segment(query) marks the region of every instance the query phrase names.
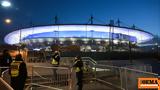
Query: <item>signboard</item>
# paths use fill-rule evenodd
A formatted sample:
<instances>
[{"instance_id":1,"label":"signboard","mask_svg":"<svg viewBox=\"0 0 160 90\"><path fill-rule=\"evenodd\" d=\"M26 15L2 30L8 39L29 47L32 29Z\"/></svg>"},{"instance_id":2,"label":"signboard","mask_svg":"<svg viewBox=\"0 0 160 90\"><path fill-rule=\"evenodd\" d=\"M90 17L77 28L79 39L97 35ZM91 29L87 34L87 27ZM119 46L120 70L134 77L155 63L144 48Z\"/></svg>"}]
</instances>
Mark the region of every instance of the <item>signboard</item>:
<instances>
[{"instance_id":1,"label":"signboard","mask_svg":"<svg viewBox=\"0 0 160 90\"><path fill-rule=\"evenodd\" d=\"M160 79L156 78L138 78L138 89L148 89L146 90L155 89L160 90Z\"/></svg>"}]
</instances>

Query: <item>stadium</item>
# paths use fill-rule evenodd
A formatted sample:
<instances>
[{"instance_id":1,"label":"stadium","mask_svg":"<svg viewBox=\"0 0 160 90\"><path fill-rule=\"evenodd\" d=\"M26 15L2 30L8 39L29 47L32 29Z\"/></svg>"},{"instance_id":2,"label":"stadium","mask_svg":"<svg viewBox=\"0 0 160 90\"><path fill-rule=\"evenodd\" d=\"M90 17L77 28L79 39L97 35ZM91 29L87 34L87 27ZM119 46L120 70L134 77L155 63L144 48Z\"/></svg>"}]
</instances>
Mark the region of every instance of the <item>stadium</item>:
<instances>
[{"instance_id":1,"label":"stadium","mask_svg":"<svg viewBox=\"0 0 160 90\"><path fill-rule=\"evenodd\" d=\"M37 26L26 28L20 29L12 32L5 36L4 40L7 44L16 45L22 44L26 45L27 48L32 49L44 49L49 48L54 45L58 45L62 47L65 47L72 46L73 48L78 47L78 50L84 52L104 52L111 48L117 48L117 51L119 48L117 47L120 47L122 51L123 50L127 49L126 45L131 44L135 45L140 43L144 43L153 39L154 36L150 33L139 29L125 27L108 25L90 24L63 24L60 25L53 25ZM61 51L66 51L66 49L65 49Z\"/></svg>"}]
</instances>

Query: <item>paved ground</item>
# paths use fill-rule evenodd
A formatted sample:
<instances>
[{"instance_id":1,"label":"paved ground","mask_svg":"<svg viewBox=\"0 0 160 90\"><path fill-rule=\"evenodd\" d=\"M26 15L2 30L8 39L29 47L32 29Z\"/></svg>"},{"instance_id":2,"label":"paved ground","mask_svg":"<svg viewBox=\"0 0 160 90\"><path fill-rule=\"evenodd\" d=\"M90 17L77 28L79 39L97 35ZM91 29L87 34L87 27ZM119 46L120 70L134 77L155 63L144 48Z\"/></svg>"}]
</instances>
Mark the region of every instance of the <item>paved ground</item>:
<instances>
[{"instance_id":1,"label":"paved ground","mask_svg":"<svg viewBox=\"0 0 160 90\"><path fill-rule=\"evenodd\" d=\"M91 82L89 83L85 83L84 86L83 90L116 90L118 89L114 89L102 84L98 82ZM157 71L159 71L157 67L159 67L160 65L160 63L156 60L150 60L144 59L146 60L134 60L133 62L137 64L140 64L138 63L143 64L151 64L153 69L153 71L157 73ZM29 63L27 64L28 68L29 75L31 75L32 72L30 71L32 70L31 67L33 65L47 66L51 66L49 64L39 63L34 64L36 63ZM111 63L114 65L115 64L116 65L117 64L121 66L128 64L127 60L125 63L124 60L121 61L116 61ZM37 88L33 90L54 90L52 89L46 88L48 89L44 88ZM113 78L110 80L106 80L109 81L113 81L117 79L116 77L115 79ZM47 72L51 72L48 70L49 71L41 70L37 70L40 71L45 71L45 73ZM66 90L68 89L63 89ZM77 89L72 89L75 90ZM104 62L103 63L104 65Z\"/></svg>"},{"instance_id":2,"label":"paved ground","mask_svg":"<svg viewBox=\"0 0 160 90\"><path fill-rule=\"evenodd\" d=\"M108 87L97 82L89 82L91 83L84 84L83 90L115 90L115 89ZM33 88L33 90L55 90L53 89L47 88L43 87L45 88L39 87L35 87L37 88ZM68 89L64 87L63 90L68 90ZM73 89L73 90L77 90L75 89L77 88Z\"/></svg>"},{"instance_id":3,"label":"paved ground","mask_svg":"<svg viewBox=\"0 0 160 90\"><path fill-rule=\"evenodd\" d=\"M83 90L114 90L114 89L102 84L101 84L97 82L90 82L92 83L85 84Z\"/></svg>"}]
</instances>

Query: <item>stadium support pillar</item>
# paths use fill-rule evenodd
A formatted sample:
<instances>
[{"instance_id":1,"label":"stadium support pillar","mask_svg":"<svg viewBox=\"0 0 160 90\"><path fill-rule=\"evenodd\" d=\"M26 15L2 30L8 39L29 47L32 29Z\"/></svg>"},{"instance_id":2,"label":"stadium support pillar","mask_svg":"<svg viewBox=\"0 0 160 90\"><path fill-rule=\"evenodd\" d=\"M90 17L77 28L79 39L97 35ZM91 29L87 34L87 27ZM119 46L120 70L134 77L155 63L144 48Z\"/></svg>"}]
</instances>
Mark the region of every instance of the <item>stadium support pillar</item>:
<instances>
[{"instance_id":1,"label":"stadium support pillar","mask_svg":"<svg viewBox=\"0 0 160 90\"><path fill-rule=\"evenodd\" d=\"M131 41L129 41L129 58L130 64L133 64L132 55L132 48Z\"/></svg>"},{"instance_id":2,"label":"stadium support pillar","mask_svg":"<svg viewBox=\"0 0 160 90\"><path fill-rule=\"evenodd\" d=\"M58 24L58 17L56 16L54 17L55 21L55 24Z\"/></svg>"},{"instance_id":3,"label":"stadium support pillar","mask_svg":"<svg viewBox=\"0 0 160 90\"><path fill-rule=\"evenodd\" d=\"M113 44L114 36L113 38L114 34L114 20L110 20L110 22L109 27L110 25L109 32L109 42L110 48L109 46L111 52L112 51L113 51L114 42Z\"/></svg>"},{"instance_id":4,"label":"stadium support pillar","mask_svg":"<svg viewBox=\"0 0 160 90\"><path fill-rule=\"evenodd\" d=\"M108 52L109 56L108 54L108 59L111 59L111 25L109 28L109 43L108 48Z\"/></svg>"},{"instance_id":5,"label":"stadium support pillar","mask_svg":"<svg viewBox=\"0 0 160 90\"><path fill-rule=\"evenodd\" d=\"M91 24L93 24L93 17L92 14L90 20L91 18Z\"/></svg>"},{"instance_id":6,"label":"stadium support pillar","mask_svg":"<svg viewBox=\"0 0 160 90\"><path fill-rule=\"evenodd\" d=\"M111 54L113 50L113 44L114 46L113 41L114 27L114 20L110 20L109 27L109 52L108 59L111 59L112 54L111 56Z\"/></svg>"}]
</instances>

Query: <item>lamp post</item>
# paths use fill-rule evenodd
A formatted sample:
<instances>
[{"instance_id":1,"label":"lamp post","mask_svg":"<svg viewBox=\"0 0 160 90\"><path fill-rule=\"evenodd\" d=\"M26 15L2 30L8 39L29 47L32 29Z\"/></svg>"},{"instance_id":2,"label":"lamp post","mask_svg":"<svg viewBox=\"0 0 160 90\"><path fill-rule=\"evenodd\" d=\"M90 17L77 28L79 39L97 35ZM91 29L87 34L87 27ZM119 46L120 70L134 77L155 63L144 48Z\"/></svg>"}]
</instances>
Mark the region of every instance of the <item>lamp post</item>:
<instances>
[{"instance_id":1,"label":"lamp post","mask_svg":"<svg viewBox=\"0 0 160 90\"><path fill-rule=\"evenodd\" d=\"M113 44L114 37L113 39L114 31L114 20L110 20L109 29L109 52L113 51L113 47L114 43Z\"/></svg>"},{"instance_id":2,"label":"lamp post","mask_svg":"<svg viewBox=\"0 0 160 90\"><path fill-rule=\"evenodd\" d=\"M131 65L133 63L132 58L132 44L130 40L129 41L129 58Z\"/></svg>"},{"instance_id":3,"label":"lamp post","mask_svg":"<svg viewBox=\"0 0 160 90\"><path fill-rule=\"evenodd\" d=\"M130 64L133 64L132 55L132 43L130 33L129 28L128 30L128 38L129 36L128 44L129 52L129 56ZM136 26L133 24L132 28L133 30L136 29Z\"/></svg>"},{"instance_id":4,"label":"lamp post","mask_svg":"<svg viewBox=\"0 0 160 90\"><path fill-rule=\"evenodd\" d=\"M155 53L157 53L156 56L158 59L159 57L159 39L158 34L156 38L155 49L156 49Z\"/></svg>"},{"instance_id":5,"label":"lamp post","mask_svg":"<svg viewBox=\"0 0 160 90\"><path fill-rule=\"evenodd\" d=\"M22 42L22 40L21 36L22 38L22 33L21 28L18 27L19 31L19 40L18 51L19 55L21 51Z\"/></svg>"},{"instance_id":6,"label":"lamp post","mask_svg":"<svg viewBox=\"0 0 160 90\"><path fill-rule=\"evenodd\" d=\"M3 21L7 24L11 24L12 20L8 18Z\"/></svg>"},{"instance_id":7,"label":"lamp post","mask_svg":"<svg viewBox=\"0 0 160 90\"><path fill-rule=\"evenodd\" d=\"M11 7L12 5L10 1L8 0L2 0L1 2L1 6L5 8Z\"/></svg>"}]
</instances>

